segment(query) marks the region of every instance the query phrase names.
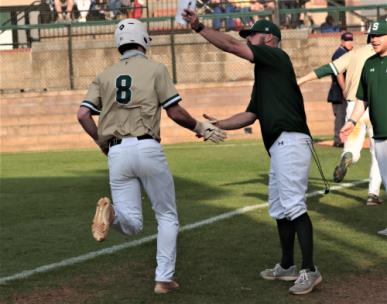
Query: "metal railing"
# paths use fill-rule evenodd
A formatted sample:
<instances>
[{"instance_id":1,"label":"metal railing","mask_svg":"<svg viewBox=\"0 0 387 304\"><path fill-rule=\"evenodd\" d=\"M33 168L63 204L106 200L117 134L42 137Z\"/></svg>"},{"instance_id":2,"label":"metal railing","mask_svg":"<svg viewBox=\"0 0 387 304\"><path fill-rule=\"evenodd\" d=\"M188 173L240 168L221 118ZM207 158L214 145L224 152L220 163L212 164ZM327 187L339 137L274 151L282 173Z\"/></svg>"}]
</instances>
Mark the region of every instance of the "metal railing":
<instances>
[{"instance_id":1,"label":"metal railing","mask_svg":"<svg viewBox=\"0 0 387 304\"><path fill-rule=\"evenodd\" d=\"M65 89L76 89L85 88L84 82L79 82L79 71L82 64L74 53L75 49L79 55L79 43L87 38L87 41L107 40L112 41L115 25L120 20L105 20L103 21L91 21L84 23L75 22L67 23L32 24L0 26L1 31L29 32L32 40L19 43L13 47L32 47L33 52L32 61L37 55L41 61L43 56L48 56L42 61L54 61L51 57L58 56L66 57L61 67L62 82ZM201 44L200 49L205 53L208 49L208 43L203 40L197 39L198 35L179 35L192 32L188 27L177 24L172 16L140 19L147 24L148 29L153 36L163 34L151 48L151 52L158 52L162 49L168 53L159 56L165 58L160 60L168 66L175 82L186 81L194 81L182 76L185 72L180 57L186 51L185 47L195 44ZM275 18L275 14L271 9L257 12L222 14L204 14L200 16L206 26L211 27L215 19L223 19L231 18L237 21L247 17L251 23L260 18ZM282 13L306 13L343 11L370 10L374 11L376 18L387 8L387 4L374 6L360 6L348 8L336 7L321 9L293 9L283 10ZM91 74L100 72L102 68L111 63L111 58L107 58L105 62L98 63L98 67L88 66L87 68L91 70ZM46 42L45 47L52 47L52 52L47 51L43 52L39 51L40 42ZM44 73L54 78L59 72L48 67ZM313 26L304 29L308 32L319 29ZM2 61L3 71L6 70L7 61ZM336 46L336 37L329 38ZM287 33L288 40L292 34L290 29ZM219 78L216 74L212 79L216 82ZM231 75L231 79L242 79L235 76ZM197 54L189 54L189 56L201 56ZM41 89L47 88L46 84L42 85ZM100 45L100 49L108 47ZM295 38L298 31L294 31ZM98 42L94 47L98 49ZM247 26L240 23L239 26ZM109 46L113 47L110 41ZM238 73L237 68L234 73Z\"/></svg>"},{"instance_id":2,"label":"metal railing","mask_svg":"<svg viewBox=\"0 0 387 304\"><path fill-rule=\"evenodd\" d=\"M290 8L276 10L268 9L258 11L254 11L211 14L211 6L206 2L202 0L200 8L201 15L204 20L212 20L212 22L207 21L207 26L213 26L216 22L222 26L218 29L228 29L228 20L232 19L235 24L232 29L238 30L242 27L249 27L251 23L259 18L268 18L273 20L282 27L287 28L293 28L308 27L315 31L319 31L319 26L313 23L313 15L319 13L335 14L346 13L354 15L358 17L358 24L347 24L343 19L341 23L341 29L350 28L359 28L370 21L370 17L363 16L358 12L365 11L370 11L377 18L386 13L387 8L387 4L354 6L350 7L341 6L337 6L322 8ZM38 12L32 8L40 7L35 0L35 6L23 10L24 14L24 19L21 14L13 15L13 20L11 25L7 24L0 25L0 34L7 30L12 30L12 42L7 43L14 48L23 47L31 47L31 43L43 39L65 37L67 32L53 29L63 28L64 24L48 23L51 31L41 31L40 29L47 28L43 24L29 27L25 27L31 23L30 14ZM158 34L165 34L172 30L186 33L187 27L177 25L174 20L176 1L161 1L147 0L146 4L143 8L145 15L141 20L147 23L148 29L153 35ZM71 26L75 28L79 26L83 31L73 32L74 36L88 35L94 30L86 30L87 28L92 28L96 26L116 24L117 20L104 20L95 20L82 23L70 22ZM300 20L300 14L305 16L303 21ZM297 23L291 25L290 22L296 19ZM37 24L41 18L35 18ZM31 29L38 29L33 32L31 35ZM108 29L106 34L110 33L111 29ZM44 13L39 10L39 14ZM19 23L23 18L23 23ZM22 31L23 35L19 32Z\"/></svg>"}]
</instances>

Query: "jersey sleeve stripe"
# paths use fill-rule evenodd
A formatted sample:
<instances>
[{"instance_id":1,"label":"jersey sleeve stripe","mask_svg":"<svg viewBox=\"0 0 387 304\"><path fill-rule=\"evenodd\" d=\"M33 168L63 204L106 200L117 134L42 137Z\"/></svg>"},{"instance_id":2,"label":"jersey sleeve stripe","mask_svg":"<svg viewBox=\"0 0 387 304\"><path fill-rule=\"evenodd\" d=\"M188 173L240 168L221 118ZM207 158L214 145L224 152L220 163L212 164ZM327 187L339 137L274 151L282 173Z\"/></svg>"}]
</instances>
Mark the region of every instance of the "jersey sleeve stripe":
<instances>
[{"instance_id":1,"label":"jersey sleeve stripe","mask_svg":"<svg viewBox=\"0 0 387 304\"><path fill-rule=\"evenodd\" d=\"M329 65L331 68L335 76L337 76L339 74L337 69L333 63L329 63Z\"/></svg>"},{"instance_id":2,"label":"jersey sleeve stripe","mask_svg":"<svg viewBox=\"0 0 387 304\"><path fill-rule=\"evenodd\" d=\"M161 104L163 108L166 108L172 105L177 103L182 100L180 96L180 95L177 94L169 98Z\"/></svg>"},{"instance_id":3,"label":"jersey sleeve stripe","mask_svg":"<svg viewBox=\"0 0 387 304\"><path fill-rule=\"evenodd\" d=\"M100 114L101 111L92 103L88 101L87 102L86 100L81 103L81 106L86 107L92 110L92 114Z\"/></svg>"}]
</instances>

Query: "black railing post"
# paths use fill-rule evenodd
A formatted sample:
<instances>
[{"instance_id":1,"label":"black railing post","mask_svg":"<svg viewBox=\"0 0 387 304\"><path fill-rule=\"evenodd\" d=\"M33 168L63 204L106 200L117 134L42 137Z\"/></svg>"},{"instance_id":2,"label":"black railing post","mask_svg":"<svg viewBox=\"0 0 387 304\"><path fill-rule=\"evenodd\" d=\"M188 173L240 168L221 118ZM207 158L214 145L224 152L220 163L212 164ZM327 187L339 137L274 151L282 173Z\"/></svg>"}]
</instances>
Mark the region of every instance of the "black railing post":
<instances>
[{"instance_id":1,"label":"black railing post","mask_svg":"<svg viewBox=\"0 0 387 304\"><path fill-rule=\"evenodd\" d=\"M174 23L174 17L171 17L171 46L172 64L172 71L173 81L176 85L177 81L176 64L175 42Z\"/></svg>"},{"instance_id":2,"label":"black railing post","mask_svg":"<svg viewBox=\"0 0 387 304\"><path fill-rule=\"evenodd\" d=\"M28 48L31 48L31 43L32 45L31 40L32 42L31 35L31 30L28 28L26 31L26 36L27 44ZM25 23L27 25L31 24L30 23L30 20L29 13L28 9L25 9L24 13Z\"/></svg>"},{"instance_id":3,"label":"black railing post","mask_svg":"<svg viewBox=\"0 0 387 304\"><path fill-rule=\"evenodd\" d=\"M15 49L19 47L19 40L18 33L18 29L12 29L12 40L13 48ZM11 12L11 25L16 25L18 24L17 17L17 12L13 10Z\"/></svg>"},{"instance_id":4,"label":"black railing post","mask_svg":"<svg viewBox=\"0 0 387 304\"><path fill-rule=\"evenodd\" d=\"M71 23L67 25L66 24L68 35L68 52L69 70L69 77L70 89L73 90L74 88L74 79L73 62L73 58L72 39L72 30Z\"/></svg>"}]
</instances>

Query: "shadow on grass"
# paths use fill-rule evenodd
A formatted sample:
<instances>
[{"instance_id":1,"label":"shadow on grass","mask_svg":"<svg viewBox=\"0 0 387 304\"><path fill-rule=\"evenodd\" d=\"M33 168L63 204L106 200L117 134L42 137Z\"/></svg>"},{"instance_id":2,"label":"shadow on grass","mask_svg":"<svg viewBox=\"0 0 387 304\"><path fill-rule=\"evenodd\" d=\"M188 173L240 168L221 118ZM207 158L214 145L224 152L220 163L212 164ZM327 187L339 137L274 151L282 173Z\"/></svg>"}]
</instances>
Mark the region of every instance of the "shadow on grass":
<instances>
[{"instance_id":1,"label":"shadow on grass","mask_svg":"<svg viewBox=\"0 0 387 304\"><path fill-rule=\"evenodd\" d=\"M156 297L152 292L155 261L155 242L149 243L44 274L38 274L24 280L9 283L6 287L0 285L0 292L4 301L26 303L235 303L299 303L298 299L288 295L287 290L292 284L285 282L267 282L258 277L259 271L275 264L280 259L279 244L275 222L267 216L267 209L262 209L179 234L177 275L182 287L180 292L163 297ZM97 245L90 236L89 226L97 199L109 193L106 173L99 176L56 178L24 178L2 179L1 226L1 271L3 276L122 243L126 238L113 231L106 242ZM386 255L387 245L367 229L373 217L386 215L385 209L367 209L367 215L362 208L353 207L344 210L338 205L324 203L327 197L315 196L310 199L309 209L317 215L312 216L315 229L316 261L326 280L326 286L306 297L315 300L323 297L324 288L330 288L329 282L331 278L344 277L349 274L367 272L362 264L355 261L370 258L369 266L373 269L387 269ZM230 209L202 203L209 200L226 199L232 194L232 190L182 178L175 177L177 200L182 225L188 224L230 211ZM144 204L144 231L132 240L156 233L156 227L148 200ZM258 178L228 185L234 185L264 183L267 175L262 173ZM310 191L321 190L321 180L310 178ZM266 201L265 195L259 193L255 195L259 200ZM296 263L300 264L298 247L296 243ZM340 190L337 194L348 198L348 193ZM335 225L347 228L342 234ZM243 196L254 196L254 192L246 192ZM351 195L350 200L356 199L357 195ZM371 223L375 229L378 221ZM365 238L357 243L357 237Z\"/></svg>"}]
</instances>

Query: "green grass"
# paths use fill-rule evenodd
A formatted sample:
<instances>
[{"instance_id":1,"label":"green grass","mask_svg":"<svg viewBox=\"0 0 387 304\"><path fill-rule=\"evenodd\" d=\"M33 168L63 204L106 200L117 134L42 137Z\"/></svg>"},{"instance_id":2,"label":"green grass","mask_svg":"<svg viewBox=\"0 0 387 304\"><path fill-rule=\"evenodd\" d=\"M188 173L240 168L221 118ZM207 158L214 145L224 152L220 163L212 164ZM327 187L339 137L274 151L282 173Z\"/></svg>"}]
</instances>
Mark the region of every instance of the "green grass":
<instances>
[{"instance_id":1,"label":"green grass","mask_svg":"<svg viewBox=\"0 0 387 304\"><path fill-rule=\"evenodd\" d=\"M386 226L387 210L386 205L372 208L363 205L367 195L367 183L356 187L337 190L326 196L315 196L307 200L315 231L315 260L324 277L324 285L317 291L305 297L292 297L287 294L288 282L266 282L258 277L258 272L277 262L280 255L275 222L267 215L267 207L209 225L180 233L178 243L177 277L182 286L179 292L165 296L155 296L152 291L155 262L155 241L74 265L0 285L0 302L9 303L304 303L323 303L324 292L345 278L356 276L384 275L387 269L387 241L375 233ZM129 239L113 231L106 242L96 243L90 235L90 222L94 212L95 204L99 197L109 195L108 176L106 158L97 150L1 154L0 255L0 277L3 277L147 236L156 233L154 217L148 200L144 197L144 231L135 237ZM267 199L267 178L269 159L260 141L230 141L219 146L206 143L170 145L164 147L175 181L178 208L181 226L205 219L246 206L265 203ZM316 147L326 174L329 178L342 150L328 147ZM347 174L345 182L361 180L368 176L370 158L368 151L363 151L361 160ZM324 189L315 164L312 165L308 192ZM300 260L297 243L296 250L298 265Z\"/></svg>"}]
</instances>

